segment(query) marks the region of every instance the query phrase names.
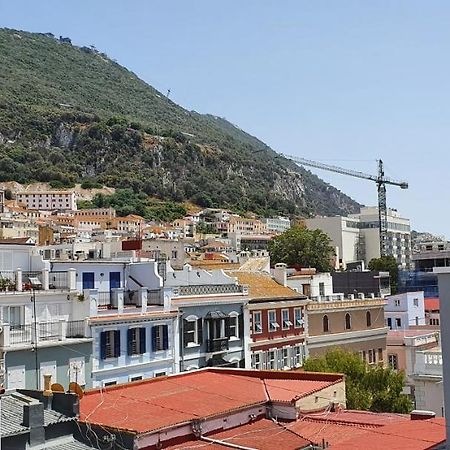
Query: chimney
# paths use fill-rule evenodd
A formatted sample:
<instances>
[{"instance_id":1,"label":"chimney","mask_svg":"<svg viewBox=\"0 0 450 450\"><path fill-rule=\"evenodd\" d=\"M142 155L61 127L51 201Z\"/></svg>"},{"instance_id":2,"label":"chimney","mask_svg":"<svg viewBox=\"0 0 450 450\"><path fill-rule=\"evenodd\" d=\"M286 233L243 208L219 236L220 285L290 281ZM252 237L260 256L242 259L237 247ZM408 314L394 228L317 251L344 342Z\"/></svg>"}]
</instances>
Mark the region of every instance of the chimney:
<instances>
[{"instance_id":1,"label":"chimney","mask_svg":"<svg viewBox=\"0 0 450 450\"><path fill-rule=\"evenodd\" d=\"M44 404L34 399L23 406L23 425L30 428L29 442L30 447L38 446L44 444L45 442L44 415Z\"/></svg>"},{"instance_id":2,"label":"chimney","mask_svg":"<svg viewBox=\"0 0 450 450\"><path fill-rule=\"evenodd\" d=\"M411 420L425 420L432 419L434 418L436 414L432 411L422 410L413 410L410 415Z\"/></svg>"},{"instance_id":3,"label":"chimney","mask_svg":"<svg viewBox=\"0 0 450 450\"><path fill-rule=\"evenodd\" d=\"M283 263L276 263L275 266L273 273L274 278L277 282L283 286L287 286L287 265Z\"/></svg>"}]
</instances>

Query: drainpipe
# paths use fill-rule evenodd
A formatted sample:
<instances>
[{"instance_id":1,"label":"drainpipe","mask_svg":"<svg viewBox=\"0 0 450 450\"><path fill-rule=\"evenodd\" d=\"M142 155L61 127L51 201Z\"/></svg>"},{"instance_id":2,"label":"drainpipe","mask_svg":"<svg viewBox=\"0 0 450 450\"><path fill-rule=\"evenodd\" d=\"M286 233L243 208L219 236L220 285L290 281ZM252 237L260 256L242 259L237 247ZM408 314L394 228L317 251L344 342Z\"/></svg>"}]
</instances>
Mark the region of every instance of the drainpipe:
<instances>
[{"instance_id":1,"label":"drainpipe","mask_svg":"<svg viewBox=\"0 0 450 450\"><path fill-rule=\"evenodd\" d=\"M180 337L179 341L180 349L180 372L183 372L185 368L184 365L184 328L183 311L179 309L179 317L180 323L179 327L180 331Z\"/></svg>"}]
</instances>

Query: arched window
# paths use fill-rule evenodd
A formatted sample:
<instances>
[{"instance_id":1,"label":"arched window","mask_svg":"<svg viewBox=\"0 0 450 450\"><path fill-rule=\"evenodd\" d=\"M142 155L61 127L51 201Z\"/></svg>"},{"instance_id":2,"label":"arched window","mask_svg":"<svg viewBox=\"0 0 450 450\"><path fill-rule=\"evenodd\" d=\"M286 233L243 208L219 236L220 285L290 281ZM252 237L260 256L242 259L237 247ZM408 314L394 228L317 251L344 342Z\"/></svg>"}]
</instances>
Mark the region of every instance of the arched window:
<instances>
[{"instance_id":1,"label":"arched window","mask_svg":"<svg viewBox=\"0 0 450 450\"><path fill-rule=\"evenodd\" d=\"M345 329L351 329L351 317L349 313L348 312L345 316Z\"/></svg>"},{"instance_id":2,"label":"arched window","mask_svg":"<svg viewBox=\"0 0 450 450\"><path fill-rule=\"evenodd\" d=\"M368 310L366 313L366 321L367 327L370 327L372 324L371 318L371 314Z\"/></svg>"},{"instance_id":3,"label":"arched window","mask_svg":"<svg viewBox=\"0 0 450 450\"><path fill-rule=\"evenodd\" d=\"M329 330L329 320L327 315L324 315L323 318L323 330L324 332L328 332Z\"/></svg>"}]
</instances>

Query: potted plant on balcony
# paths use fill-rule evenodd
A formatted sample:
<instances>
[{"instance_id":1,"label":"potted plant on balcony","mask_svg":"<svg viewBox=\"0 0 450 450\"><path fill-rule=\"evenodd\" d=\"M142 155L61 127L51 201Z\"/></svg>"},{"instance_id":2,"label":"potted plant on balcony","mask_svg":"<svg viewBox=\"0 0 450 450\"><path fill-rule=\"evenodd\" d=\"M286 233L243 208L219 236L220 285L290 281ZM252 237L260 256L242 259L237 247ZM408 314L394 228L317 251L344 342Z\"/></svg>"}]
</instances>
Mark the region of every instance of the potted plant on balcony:
<instances>
[{"instance_id":1,"label":"potted plant on balcony","mask_svg":"<svg viewBox=\"0 0 450 450\"><path fill-rule=\"evenodd\" d=\"M77 296L78 301L83 302L85 300L85 296L84 293L79 293Z\"/></svg>"}]
</instances>

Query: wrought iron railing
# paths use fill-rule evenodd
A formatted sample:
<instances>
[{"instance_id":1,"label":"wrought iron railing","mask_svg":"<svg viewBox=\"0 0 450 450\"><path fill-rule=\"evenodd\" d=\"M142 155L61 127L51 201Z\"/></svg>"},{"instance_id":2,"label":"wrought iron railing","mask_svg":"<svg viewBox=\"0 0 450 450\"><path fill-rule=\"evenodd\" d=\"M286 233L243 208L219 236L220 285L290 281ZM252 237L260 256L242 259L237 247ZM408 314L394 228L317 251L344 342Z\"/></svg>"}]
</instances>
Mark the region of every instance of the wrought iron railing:
<instances>
[{"instance_id":1,"label":"wrought iron railing","mask_svg":"<svg viewBox=\"0 0 450 450\"><path fill-rule=\"evenodd\" d=\"M68 289L69 287L69 281L68 272L66 271L57 271L53 272L49 272L49 288L52 289Z\"/></svg>"},{"instance_id":2,"label":"wrought iron railing","mask_svg":"<svg viewBox=\"0 0 450 450\"><path fill-rule=\"evenodd\" d=\"M225 338L209 339L207 341L207 351L210 352L214 352L225 351L229 349L229 340L226 336Z\"/></svg>"},{"instance_id":3,"label":"wrought iron railing","mask_svg":"<svg viewBox=\"0 0 450 450\"><path fill-rule=\"evenodd\" d=\"M216 294L239 293L244 293L246 287L242 285L230 284L222 284L218 285L198 285L182 286L178 287L178 295L203 295Z\"/></svg>"}]
</instances>

